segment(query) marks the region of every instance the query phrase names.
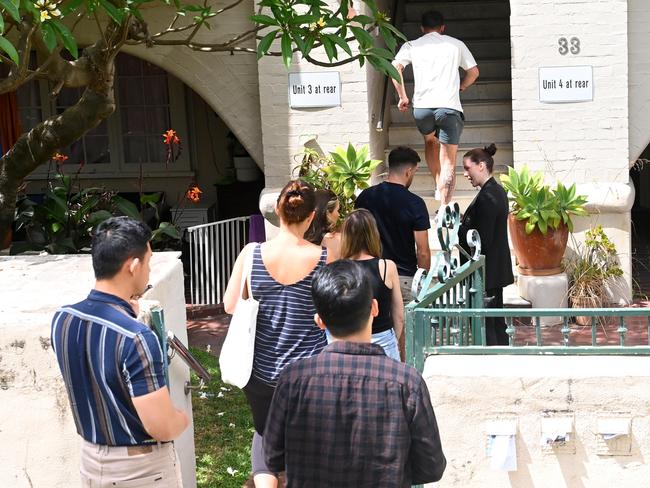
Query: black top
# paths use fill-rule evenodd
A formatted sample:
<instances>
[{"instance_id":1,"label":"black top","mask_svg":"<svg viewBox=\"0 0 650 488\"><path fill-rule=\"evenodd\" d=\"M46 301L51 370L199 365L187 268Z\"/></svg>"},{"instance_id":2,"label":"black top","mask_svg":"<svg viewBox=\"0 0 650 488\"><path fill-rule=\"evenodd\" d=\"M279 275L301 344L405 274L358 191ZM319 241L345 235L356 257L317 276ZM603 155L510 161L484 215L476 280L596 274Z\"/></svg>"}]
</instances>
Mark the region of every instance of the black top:
<instances>
[{"instance_id":1,"label":"black top","mask_svg":"<svg viewBox=\"0 0 650 488\"><path fill-rule=\"evenodd\" d=\"M415 369L387 357L381 347L375 344L337 341L327 346L319 355L290 364L280 375L270 409L263 438L267 465L272 472L286 471L286 488L409 488L413 485L439 481L446 465L436 420L425 381Z\"/></svg>"},{"instance_id":2,"label":"black top","mask_svg":"<svg viewBox=\"0 0 650 488\"><path fill-rule=\"evenodd\" d=\"M380 275L379 268L379 258L370 258L372 259L359 260L355 261L365 268L367 275L370 279L373 292L373 298L377 300L379 309L378 315L373 319L372 328L372 333L374 334L386 331L393 327L393 323L391 310L392 294L392 290L386 286L385 282L387 263L383 259L383 276Z\"/></svg>"},{"instance_id":3,"label":"black top","mask_svg":"<svg viewBox=\"0 0 650 488\"><path fill-rule=\"evenodd\" d=\"M485 256L486 262L485 268L486 290L501 288L514 282L508 238L507 222L509 210L507 192L496 182L494 178L490 178L483 186L464 214L461 225L459 238L461 244L465 249L470 250L465 240L468 229L477 229L481 239L481 253Z\"/></svg>"},{"instance_id":4,"label":"black top","mask_svg":"<svg viewBox=\"0 0 650 488\"><path fill-rule=\"evenodd\" d=\"M366 189L358 196L355 207L368 209L375 217L380 235L384 258L392 260L396 263L399 275L406 276L413 276L417 269L417 260L415 246L414 232L430 229L429 215L424 200L410 191L404 185L388 182L384 182Z\"/></svg>"}]
</instances>

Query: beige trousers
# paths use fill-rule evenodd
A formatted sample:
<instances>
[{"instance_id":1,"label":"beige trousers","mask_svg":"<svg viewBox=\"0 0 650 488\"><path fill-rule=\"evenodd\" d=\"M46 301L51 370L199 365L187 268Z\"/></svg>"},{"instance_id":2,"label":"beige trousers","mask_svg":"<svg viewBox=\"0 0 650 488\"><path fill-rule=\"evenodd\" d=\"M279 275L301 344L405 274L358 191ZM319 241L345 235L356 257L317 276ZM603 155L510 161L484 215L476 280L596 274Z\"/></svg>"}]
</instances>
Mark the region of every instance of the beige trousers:
<instances>
[{"instance_id":1,"label":"beige trousers","mask_svg":"<svg viewBox=\"0 0 650 488\"><path fill-rule=\"evenodd\" d=\"M104 446L83 441L81 452L80 474L83 488L182 488L182 481L180 465L173 443L156 444L149 446Z\"/></svg>"},{"instance_id":2,"label":"beige trousers","mask_svg":"<svg viewBox=\"0 0 650 488\"><path fill-rule=\"evenodd\" d=\"M400 288L402 293L402 297L404 305L406 305L413 300L412 292L411 288L413 280L413 276L407 276L399 275L400 284Z\"/></svg>"}]
</instances>

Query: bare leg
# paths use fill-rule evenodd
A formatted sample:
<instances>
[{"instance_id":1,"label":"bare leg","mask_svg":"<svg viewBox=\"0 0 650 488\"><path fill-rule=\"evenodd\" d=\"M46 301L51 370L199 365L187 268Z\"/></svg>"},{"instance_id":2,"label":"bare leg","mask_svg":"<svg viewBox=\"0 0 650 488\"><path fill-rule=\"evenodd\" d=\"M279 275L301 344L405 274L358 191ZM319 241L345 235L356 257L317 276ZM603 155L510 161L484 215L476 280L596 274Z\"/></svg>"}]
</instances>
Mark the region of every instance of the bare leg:
<instances>
[{"instance_id":1,"label":"bare leg","mask_svg":"<svg viewBox=\"0 0 650 488\"><path fill-rule=\"evenodd\" d=\"M440 174L441 170L440 155L440 144L438 139L435 135L435 132L424 136L425 144L425 157L427 165L435 181L436 187L440 188Z\"/></svg>"},{"instance_id":2,"label":"bare leg","mask_svg":"<svg viewBox=\"0 0 650 488\"><path fill-rule=\"evenodd\" d=\"M456 158L458 147L458 145L446 144L441 144L440 154L441 178L438 184L438 188L440 191L442 204L447 204L452 200L455 187L456 169Z\"/></svg>"}]
</instances>

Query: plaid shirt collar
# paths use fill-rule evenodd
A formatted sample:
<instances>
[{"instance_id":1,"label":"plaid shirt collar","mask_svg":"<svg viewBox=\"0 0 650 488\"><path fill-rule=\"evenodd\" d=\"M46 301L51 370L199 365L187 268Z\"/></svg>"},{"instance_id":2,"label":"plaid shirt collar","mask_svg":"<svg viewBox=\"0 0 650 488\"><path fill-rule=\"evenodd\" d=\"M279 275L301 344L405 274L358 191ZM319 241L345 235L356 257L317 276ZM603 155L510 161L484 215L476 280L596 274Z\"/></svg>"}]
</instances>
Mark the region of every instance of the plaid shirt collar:
<instances>
[{"instance_id":1,"label":"plaid shirt collar","mask_svg":"<svg viewBox=\"0 0 650 488\"><path fill-rule=\"evenodd\" d=\"M336 340L325 347L322 353L346 354L355 355L367 355L371 356L378 355L384 356L385 353L382 347L376 344L358 342L354 342L342 340Z\"/></svg>"}]
</instances>

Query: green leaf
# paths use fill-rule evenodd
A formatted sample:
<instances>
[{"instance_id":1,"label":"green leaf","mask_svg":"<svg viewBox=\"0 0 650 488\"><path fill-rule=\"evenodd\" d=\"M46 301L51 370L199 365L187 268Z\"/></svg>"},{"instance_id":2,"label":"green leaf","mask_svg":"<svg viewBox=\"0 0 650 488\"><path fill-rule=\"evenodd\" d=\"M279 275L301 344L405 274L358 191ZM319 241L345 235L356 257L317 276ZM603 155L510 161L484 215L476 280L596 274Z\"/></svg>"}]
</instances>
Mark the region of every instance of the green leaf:
<instances>
[{"instance_id":1,"label":"green leaf","mask_svg":"<svg viewBox=\"0 0 650 488\"><path fill-rule=\"evenodd\" d=\"M99 0L99 3L114 22L118 24L122 24L124 17L124 13L114 5L108 0Z\"/></svg>"},{"instance_id":2,"label":"green leaf","mask_svg":"<svg viewBox=\"0 0 650 488\"><path fill-rule=\"evenodd\" d=\"M340 47L342 49L350 56L352 56L352 52L350 47L346 41L344 39L337 35L331 34L323 34L323 37L325 37L329 39L334 43Z\"/></svg>"},{"instance_id":3,"label":"green leaf","mask_svg":"<svg viewBox=\"0 0 650 488\"><path fill-rule=\"evenodd\" d=\"M162 195L160 191L155 193L147 194L143 194L140 198L140 200L141 204L156 203L160 201Z\"/></svg>"},{"instance_id":4,"label":"green leaf","mask_svg":"<svg viewBox=\"0 0 650 488\"><path fill-rule=\"evenodd\" d=\"M49 52L52 52L56 48L57 44L57 37L52 25L48 22L45 23L41 24L41 28L42 36L44 43Z\"/></svg>"},{"instance_id":5,"label":"green leaf","mask_svg":"<svg viewBox=\"0 0 650 488\"><path fill-rule=\"evenodd\" d=\"M257 56L258 60L266 54L270 48L276 36L279 31L277 30L265 35L260 41L257 48Z\"/></svg>"},{"instance_id":6,"label":"green leaf","mask_svg":"<svg viewBox=\"0 0 650 488\"><path fill-rule=\"evenodd\" d=\"M389 50L394 53L397 46L397 42L391 31L387 29L384 25L381 25L379 30L381 35Z\"/></svg>"},{"instance_id":7,"label":"green leaf","mask_svg":"<svg viewBox=\"0 0 650 488\"><path fill-rule=\"evenodd\" d=\"M292 59L292 45L291 40L288 33L284 32L281 39L281 49L283 62L288 70L291 65Z\"/></svg>"},{"instance_id":8,"label":"green leaf","mask_svg":"<svg viewBox=\"0 0 650 488\"><path fill-rule=\"evenodd\" d=\"M15 3L10 0L0 0L0 7L8 12L14 21L20 22L20 15L18 7Z\"/></svg>"},{"instance_id":9,"label":"green leaf","mask_svg":"<svg viewBox=\"0 0 650 488\"><path fill-rule=\"evenodd\" d=\"M76 40L73 35L71 31L61 22L57 20L51 22L51 24L57 32L63 44L70 54L76 59L78 58L78 49Z\"/></svg>"},{"instance_id":10,"label":"green leaf","mask_svg":"<svg viewBox=\"0 0 650 488\"><path fill-rule=\"evenodd\" d=\"M354 36L359 43L361 47L366 48L370 48L374 42L370 34L363 29L355 26L351 26L350 28Z\"/></svg>"},{"instance_id":11,"label":"green leaf","mask_svg":"<svg viewBox=\"0 0 650 488\"><path fill-rule=\"evenodd\" d=\"M250 17L251 20L256 23L262 25L274 26L278 26L279 25L278 21L274 18L267 15L259 14L261 15L254 15Z\"/></svg>"},{"instance_id":12,"label":"green leaf","mask_svg":"<svg viewBox=\"0 0 650 488\"><path fill-rule=\"evenodd\" d=\"M0 34L4 33L4 20L2 15L0 13Z\"/></svg>"},{"instance_id":13,"label":"green leaf","mask_svg":"<svg viewBox=\"0 0 650 488\"><path fill-rule=\"evenodd\" d=\"M363 25L375 23L375 19L365 15L358 15L353 18L349 20L352 22L357 22Z\"/></svg>"},{"instance_id":14,"label":"green leaf","mask_svg":"<svg viewBox=\"0 0 650 488\"><path fill-rule=\"evenodd\" d=\"M19 57L17 52L15 48L12 43L5 38L0 36L0 50L4 51L17 66L19 63Z\"/></svg>"},{"instance_id":15,"label":"green leaf","mask_svg":"<svg viewBox=\"0 0 650 488\"><path fill-rule=\"evenodd\" d=\"M398 38L404 41L408 41L405 35L394 26L389 23L385 23L381 25L389 30Z\"/></svg>"},{"instance_id":16,"label":"green leaf","mask_svg":"<svg viewBox=\"0 0 650 488\"><path fill-rule=\"evenodd\" d=\"M327 56L330 62L334 59L338 59L338 54L335 46L333 42L327 37L323 36L321 39L321 41L325 50Z\"/></svg>"},{"instance_id":17,"label":"green leaf","mask_svg":"<svg viewBox=\"0 0 650 488\"><path fill-rule=\"evenodd\" d=\"M140 214L136 206L131 202L119 196L116 196L112 199L115 206L122 214L137 220L140 220Z\"/></svg>"},{"instance_id":18,"label":"green leaf","mask_svg":"<svg viewBox=\"0 0 650 488\"><path fill-rule=\"evenodd\" d=\"M64 16L69 14L77 9L84 1L85 0L71 0L68 2L60 9L63 15Z\"/></svg>"}]
</instances>

